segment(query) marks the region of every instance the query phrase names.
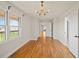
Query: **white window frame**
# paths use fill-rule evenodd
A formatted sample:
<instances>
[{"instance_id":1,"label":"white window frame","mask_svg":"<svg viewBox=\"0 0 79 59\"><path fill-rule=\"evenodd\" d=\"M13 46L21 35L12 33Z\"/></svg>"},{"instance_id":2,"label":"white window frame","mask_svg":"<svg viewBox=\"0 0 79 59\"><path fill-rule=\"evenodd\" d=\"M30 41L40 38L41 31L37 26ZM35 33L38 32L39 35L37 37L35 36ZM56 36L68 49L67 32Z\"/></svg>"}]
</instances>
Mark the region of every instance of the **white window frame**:
<instances>
[{"instance_id":1,"label":"white window frame","mask_svg":"<svg viewBox=\"0 0 79 59\"><path fill-rule=\"evenodd\" d=\"M9 36L10 32L10 27L9 23L10 25L9 13L9 9L4 9L0 8L1 9L4 11L5 15L5 26L4 24L5 30L5 34L4 34L5 36L5 40L3 41L9 40L10 34ZM21 25L22 21L22 17L23 16L19 17L18 22L19 23L18 30L19 30L18 33L18 39L21 39Z\"/></svg>"}]
</instances>

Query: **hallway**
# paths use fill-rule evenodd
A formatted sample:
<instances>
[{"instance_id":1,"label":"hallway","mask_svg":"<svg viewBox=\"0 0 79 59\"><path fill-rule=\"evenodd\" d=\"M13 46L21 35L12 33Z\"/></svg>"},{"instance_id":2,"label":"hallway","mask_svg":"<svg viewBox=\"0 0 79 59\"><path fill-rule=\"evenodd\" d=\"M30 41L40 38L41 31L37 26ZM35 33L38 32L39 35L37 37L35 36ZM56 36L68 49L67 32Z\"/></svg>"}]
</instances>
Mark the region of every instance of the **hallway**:
<instances>
[{"instance_id":1,"label":"hallway","mask_svg":"<svg viewBox=\"0 0 79 59\"><path fill-rule=\"evenodd\" d=\"M9 57L12 58L53 58L51 57L56 58L71 58L75 57L71 54L73 53L69 53L71 52L67 49L67 47L62 44L62 43L55 39L53 39L49 37L48 36L44 42L42 38L38 38L38 40L37 41L33 40L31 40L23 46L13 54Z\"/></svg>"}]
</instances>

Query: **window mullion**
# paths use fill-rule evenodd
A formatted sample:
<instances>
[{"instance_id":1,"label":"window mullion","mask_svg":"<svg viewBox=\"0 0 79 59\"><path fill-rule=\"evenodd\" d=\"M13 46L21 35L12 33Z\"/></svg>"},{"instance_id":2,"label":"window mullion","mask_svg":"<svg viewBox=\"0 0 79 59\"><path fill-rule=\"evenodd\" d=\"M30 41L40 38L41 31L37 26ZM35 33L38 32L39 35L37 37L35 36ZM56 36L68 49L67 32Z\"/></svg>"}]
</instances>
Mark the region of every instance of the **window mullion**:
<instances>
[{"instance_id":1,"label":"window mullion","mask_svg":"<svg viewBox=\"0 0 79 59\"><path fill-rule=\"evenodd\" d=\"M6 40L8 40L8 9L6 12L6 26L5 24L6 28Z\"/></svg>"},{"instance_id":2,"label":"window mullion","mask_svg":"<svg viewBox=\"0 0 79 59\"><path fill-rule=\"evenodd\" d=\"M19 19L19 23L18 21L19 25L18 27L19 31L19 39L22 39L21 35L22 37L21 32L22 34L22 20L24 16L25 15L21 16Z\"/></svg>"},{"instance_id":3,"label":"window mullion","mask_svg":"<svg viewBox=\"0 0 79 59\"><path fill-rule=\"evenodd\" d=\"M7 11L5 9L5 40L7 40L7 25L6 27L7 19Z\"/></svg>"},{"instance_id":4,"label":"window mullion","mask_svg":"<svg viewBox=\"0 0 79 59\"><path fill-rule=\"evenodd\" d=\"M9 38L9 29L10 31L9 24L9 10L7 10L6 13L5 18L6 16L6 26L5 24L6 28L6 40L10 39Z\"/></svg>"},{"instance_id":5,"label":"window mullion","mask_svg":"<svg viewBox=\"0 0 79 59\"><path fill-rule=\"evenodd\" d=\"M19 22L18 26L18 30L19 32L18 31L19 39L21 39L21 27L20 29L21 23L21 16L18 20L18 24Z\"/></svg>"}]
</instances>

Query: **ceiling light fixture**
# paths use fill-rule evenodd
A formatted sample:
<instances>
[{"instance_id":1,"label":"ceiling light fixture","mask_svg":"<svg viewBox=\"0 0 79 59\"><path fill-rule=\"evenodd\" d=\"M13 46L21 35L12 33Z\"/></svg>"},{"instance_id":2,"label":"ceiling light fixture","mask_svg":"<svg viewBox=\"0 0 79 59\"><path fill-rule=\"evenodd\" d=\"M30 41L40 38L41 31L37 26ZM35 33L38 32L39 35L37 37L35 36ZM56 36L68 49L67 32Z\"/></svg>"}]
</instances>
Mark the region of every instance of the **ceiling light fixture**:
<instances>
[{"instance_id":1,"label":"ceiling light fixture","mask_svg":"<svg viewBox=\"0 0 79 59\"><path fill-rule=\"evenodd\" d=\"M35 10L35 13L40 16L45 16L49 11L50 10L45 10L44 1L41 1L40 8L40 10Z\"/></svg>"}]
</instances>

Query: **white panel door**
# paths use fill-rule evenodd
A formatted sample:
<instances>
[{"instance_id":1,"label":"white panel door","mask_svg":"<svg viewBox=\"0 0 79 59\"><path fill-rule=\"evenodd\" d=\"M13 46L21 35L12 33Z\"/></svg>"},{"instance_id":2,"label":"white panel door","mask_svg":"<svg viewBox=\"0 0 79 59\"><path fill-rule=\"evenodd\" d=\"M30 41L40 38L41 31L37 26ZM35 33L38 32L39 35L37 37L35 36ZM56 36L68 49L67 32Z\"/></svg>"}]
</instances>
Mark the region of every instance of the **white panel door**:
<instances>
[{"instance_id":1,"label":"white panel door","mask_svg":"<svg viewBox=\"0 0 79 59\"><path fill-rule=\"evenodd\" d=\"M69 41L68 39L69 43L68 45L70 50L77 58L78 56L78 37L75 36L78 36L78 13L74 11L74 13L73 11L70 15L69 13L68 20L69 27L68 25L69 35Z\"/></svg>"},{"instance_id":2,"label":"white panel door","mask_svg":"<svg viewBox=\"0 0 79 59\"><path fill-rule=\"evenodd\" d=\"M40 32L44 30L42 29L46 29L46 36L51 37L51 32L52 34L51 29L51 22L40 22Z\"/></svg>"}]
</instances>

